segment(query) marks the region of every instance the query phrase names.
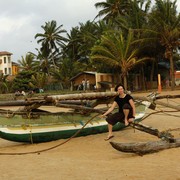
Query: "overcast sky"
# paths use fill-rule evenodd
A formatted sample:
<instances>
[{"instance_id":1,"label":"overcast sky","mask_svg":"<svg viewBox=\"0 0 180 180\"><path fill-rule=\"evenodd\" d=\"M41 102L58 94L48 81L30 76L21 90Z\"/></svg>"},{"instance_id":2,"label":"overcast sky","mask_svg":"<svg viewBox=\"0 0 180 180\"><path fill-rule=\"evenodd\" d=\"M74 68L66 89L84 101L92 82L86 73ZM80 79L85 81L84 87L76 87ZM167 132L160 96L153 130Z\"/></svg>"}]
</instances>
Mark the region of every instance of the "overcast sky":
<instances>
[{"instance_id":1,"label":"overcast sky","mask_svg":"<svg viewBox=\"0 0 180 180\"><path fill-rule=\"evenodd\" d=\"M46 25L44 23L52 20L56 20L58 26L63 25L63 29L69 31L73 27L78 26L80 22L84 23L89 20L93 20L100 10L95 8L94 3L106 1L104 0L0 0L0 5L1 9L0 12L0 51L7 51L13 53L12 60L16 62L21 59L21 56L25 56L27 52L31 51L32 52L37 53L35 48L39 47L37 43L37 39L34 39L35 34L39 33L43 33L43 28L42 30L41 25ZM178 10L180 13L180 0L178 0L179 5L178 6Z\"/></svg>"},{"instance_id":2,"label":"overcast sky","mask_svg":"<svg viewBox=\"0 0 180 180\"><path fill-rule=\"evenodd\" d=\"M34 39L35 34L39 33L43 33L43 28L42 30L41 25L46 25L44 23L52 20L56 20L58 26L63 25L63 29L69 31L73 27L77 26L80 22L84 23L89 20L93 20L96 15L98 14L98 10L93 6L98 2L103 2L100 0L0 0L0 46L0 51L7 51L13 53L12 60L13 61L17 62L17 60L21 59L21 56L25 56L27 52L31 51L32 52L36 53L38 52L34 49L40 46L37 43L37 39Z\"/></svg>"}]
</instances>

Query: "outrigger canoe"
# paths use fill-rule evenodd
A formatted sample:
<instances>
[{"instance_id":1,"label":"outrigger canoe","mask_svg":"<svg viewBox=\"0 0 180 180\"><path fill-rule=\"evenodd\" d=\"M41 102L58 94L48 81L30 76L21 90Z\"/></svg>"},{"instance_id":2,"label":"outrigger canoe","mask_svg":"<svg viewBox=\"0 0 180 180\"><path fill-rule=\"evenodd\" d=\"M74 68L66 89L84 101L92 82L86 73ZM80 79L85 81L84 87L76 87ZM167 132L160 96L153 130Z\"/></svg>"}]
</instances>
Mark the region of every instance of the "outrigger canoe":
<instances>
[{"instance_id":1,"label":"outrigger canoe","mask_svg":"<svg viewBox=\"0 0 180 180\"><path fill-rule=\"evenodd\" d=\"M94 112L87 114L70 112L52 113L48 113L42 110L39 112L34 112L19 114L15 114L12 116L4 113L0 113L0 138L12 141L19 142L34 143L38 143L52 141L60 139L64 139L72 137L75 133L80 132L75 136L83 136L100 133L106 132L108 131L107 124L106 120L99 118L98 114ZM145 114L145 110L147 106L140 104L137 109L138 109L135 117L135 121L141 121ZM120 130L126 127L123 123L117 123L113 128L114 131ZM83 126L88 122L86 121L90 121L85 127Z\"/></svg>"}]
</instances>

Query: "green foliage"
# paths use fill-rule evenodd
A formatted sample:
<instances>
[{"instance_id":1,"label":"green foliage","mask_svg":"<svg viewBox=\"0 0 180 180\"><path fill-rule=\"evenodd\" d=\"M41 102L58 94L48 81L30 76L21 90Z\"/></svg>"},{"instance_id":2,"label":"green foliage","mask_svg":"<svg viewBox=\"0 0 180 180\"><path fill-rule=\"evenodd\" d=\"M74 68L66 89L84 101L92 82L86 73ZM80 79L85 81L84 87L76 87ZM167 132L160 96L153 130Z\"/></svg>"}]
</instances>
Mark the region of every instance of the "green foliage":
<instances>
[{"instance_id":1,"label":"green foliage","mask_svg":"<svg viewBox=\"0 0 180 180\"><path fill-rule=\"evenodd\" d=\"M46 58L51 57L51 59L49 59L55 68L56 68L57 64L56 60L58 60L55 58L56 54L59 54L59 48L62 48L65 44L63 43L67 42L67 39L59 34L66 33L66 30L62 29L62 26L64 25L57 26L57 25L56 21L53 20L49 22L46 22L44 26L41 26L44 31L44 33L37 33L35 36L35 38L39 38L37 42L38 44L42 44L41 45L40 51L42 52L41 54Z\"/></svg>"},{"instance_id":2,"label":"green foliage","mask_svg":"<svg viewBox=\"0 0 180 180\"><path fill-rule=\"evenodd\" d=\"M35 64L34 55L30 53L27 53L25 57L22 56L21 60L18 60L18 62L20 65L20 69L25 70L27 71L32 70L35 68Z\"/></svg>"},{"instance_id":3,"label":"green foliage","mask_svg":"<svg viewBox=\"0 0 180 180\"><path fill-rule=\"evenodd\" d=\"M43 89L48 82L47 74L38 72L34 73L36 74L32 74L31 78L31 82L30 80L29 85L32 89L37 88Z\"/></svg>"},{"instance_id":4,"label":"green foliage","mask_svg":"<svg viewBox=\"0 0 180 180\"><path fill-rule=\"evenodd\" d=\"M9 84L7 80L8 75L3 75L1 72L0 77L0 93L7 93L8 91L8 84Z\"/></svg>"},{"instance_id":5,"label":"green foliage","mask_svg":"<svg viewBox=\"0 0 180 180\"><path fill-rule=\"evenodd\" d=\"M165 0L155 0L155 3L152 9L150 9L151 0L106 0L101 2L96 2L95 7L100 9L99 13L92 22L88 21L72 28L68 34L63 28L62 30L63 25L58 26L55 20L46 23L42 27L44 33L37 33L34 37L38 39L37 42L41 46L37 54L35 63L32 56L28 56L23 59L22 57L21 66L27 71L31 70L41 73L38 75L36 74L31 80L29 79L31 86L41 86L34 80L37 80L39 75L45 72L49 77L51 76L66 87L69 87L70 83L70 78L82 71L112 72L114 73L118 72L122 77L126 77L129 73L129 72L142 62L145 64L147 59L152 60L156 59L157 64L158 60L164 58L169 58L173 62L172 58L177 52L177 47L180 46L179 40L180 38L179 32L180 24L180 16L176 10L176 1ZM17 87L22 87L18 84L27 84L27 80L26 82L16 83ZM138 66L137 71L139 73L141 68ZM95 22L97 17L102 19ZM67 34L67 38L60 35ZM145 70L146 72L146 65L144 65ZM18 80L23 82L23 79Z\"/></svg>"},{"instance_id":6,"label":"green foliage","mask_svg":"<svg viewBox=\"0 0 180 180\"><path fill-rule=\"evenodd\" d=\"M124 78L124 85L127 89L127 84L126 80L128 72L138 64L150 59L149 57L140 57L140 48L136 45L135 47L134 44L134 36L132 32L133 31L129 31L128 36L125 38L121 32L107 33L105 33L107 34L102 36L100 44L93 47L92 50L91 60L94 61L98 61L119 70L119 74Z\"/></svg>"},{"instance_id":7,"label":"green foliage","mask_svg":"<svg viewBox=\"0 0 180 180\"><path fill-rule=\"evenodd\" d=\"M15 78L13 81L13 85L12 87L13 91L19 90L23 90L25 91L30 90L30 88L29 84L31 81L31 76L35 73L32 71L25 71L26 70L19 72L19 73Z\"/></svg>"}]
</instances>

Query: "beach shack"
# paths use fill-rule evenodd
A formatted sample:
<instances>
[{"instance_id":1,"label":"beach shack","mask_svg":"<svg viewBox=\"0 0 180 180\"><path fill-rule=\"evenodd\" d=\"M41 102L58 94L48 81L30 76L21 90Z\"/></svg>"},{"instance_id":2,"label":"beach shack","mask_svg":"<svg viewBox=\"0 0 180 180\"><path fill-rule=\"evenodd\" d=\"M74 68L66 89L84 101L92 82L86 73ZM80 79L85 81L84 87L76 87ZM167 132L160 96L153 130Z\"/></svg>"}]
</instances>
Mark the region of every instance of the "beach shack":
<instances>
[{"instance_id":1,"label":"beach shack","mask_svg":"<svg viewBox=\"0 0 180 180\"><path fill-rule=\"evenodd\" d=\"M107 90L111 90L111 88L114 88L114 85L117 81L114 75L110 73L100 73L88 71L83 71L78 74L70 79L71 83L71 89L74 90Z\"/></svg>"},{"instance_id":2,"label":"beach shack","mask_svg":"<svg viewBox=\"0 0 180 180\"><path fill-rule=\"evenodd\" d=\"M175 71L175 84L176 86L180 86L180 69L179 71Z\"/></svg>"}]
</instances>

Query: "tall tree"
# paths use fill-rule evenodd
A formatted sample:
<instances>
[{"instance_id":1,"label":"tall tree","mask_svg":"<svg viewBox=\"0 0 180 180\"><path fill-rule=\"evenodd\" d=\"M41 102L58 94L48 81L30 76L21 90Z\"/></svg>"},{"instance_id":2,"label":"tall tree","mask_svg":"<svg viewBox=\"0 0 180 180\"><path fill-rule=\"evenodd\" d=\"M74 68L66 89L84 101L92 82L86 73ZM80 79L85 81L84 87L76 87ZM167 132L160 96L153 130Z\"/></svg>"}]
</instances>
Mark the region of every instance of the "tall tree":
<instances>
[{"instance_id":1,"label":"tall tree","mask_svg":"<svg viewBox=\"0 0 180 180\"><path fill-rule=\"evenodd\" d=\"M119 16L119 15L123 15L128 11L129 7L129 0L106 0L106 2L99 2L95 4L95 7L98 8L102 8L102 10L100 10L98 14L95 18L99 17L103 17L103 21L104 19L107 23L110 19L111 20Z\"/></svg>"},{"instance_id":2,"label":"tall tree","mask_svg":"<svg viewBox=\"0 0 180 180\"><path fill-rule=\"evenodd\" d=\"M0 93L4 93L8 92L8 80L7 79L8 75L4 75L3 73L0 73Z\"/></svg>"},{"instance_id":3,"label":"tall tree","mask_svg":"<svg viewBox=\"0 0 180 180\"><path fill-rule=\"evenodd\" d=\"M176 4L176 0L172 2L169 0L156 0L156 3L150 15L149 25L152 30L153 33L159 41L161 45L165 48L165 58L169 59L170 63L171 81L171 90L174 90L175 84L174 65L173 54L177 52L177 49L180 45L180 12L178 15L176 8L177 8Z\"/></svg>"},{"instance_id":4,"label":"tall tree","mask_svg":"<svg viewBox=\"0 0 180 180\"><path fill-rule=\"evenodd\" d=\"M31 81L29 82L29 86L34 89L36 88L43 89L45 85L46 85L48 81L47 80L47 75L44 73L37 72L31 76Z\"/></svg>"},{"instance_id":5,"label":"tall tree","mask_svg":"<svg viewBox=\"0 0 180 180\"><path fill-rule=\"evenodd\" d=\"M62 33L66 33L66 30L62 29L62 26L64 25L57 26L57 25L56 21L52 20L51 22L46 22L44 26L41 26L44 31L44 33L37 33L35 36L35 38L41 38L36 42L41 44L41 51L44 55L45 57L49 57L51 56L53 64L56 68L57 64L55 61L55 57L54 59L55 54L60 52L60 48L64 46L66 44L64 44L67 40L68 39L63 36L61 36Z\"/></svg>"},{"instance_id":6,"label":"tall tree","mask_svg":"<svg viewBox=\"0 0 180 180\"><path fill-rule=\"evenodd\" d=\"M118 68L119 69L119 73L123 79L124 85L126 89L127 87L127 76L129 71L138 64L150 59L149 57L144 57L138 58L140 49L138 46L134 46L133 44L134 40L133 34L130 30L126 39L122 33L106 33L108 34L102 36L100 44L95 46L92 48L92 52L91 59L94 61L98 61L108 65L117 69Z\"/></svg>"},{"instance_id":7,"label":"tall tree","mask_svg":"<svg viewBox=\"0 0 180 180\"><path fill-rule=\"evenodd\" d=\"M26 71L31 70L35 69L34 68L35 60L34 59L34 55L30 53L27 53L25 57L22 56L20 61L19 59L18 62L20 64L20 68L23 70L28 70Z\"/></svg>"}]
</instances>

